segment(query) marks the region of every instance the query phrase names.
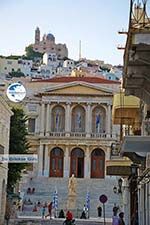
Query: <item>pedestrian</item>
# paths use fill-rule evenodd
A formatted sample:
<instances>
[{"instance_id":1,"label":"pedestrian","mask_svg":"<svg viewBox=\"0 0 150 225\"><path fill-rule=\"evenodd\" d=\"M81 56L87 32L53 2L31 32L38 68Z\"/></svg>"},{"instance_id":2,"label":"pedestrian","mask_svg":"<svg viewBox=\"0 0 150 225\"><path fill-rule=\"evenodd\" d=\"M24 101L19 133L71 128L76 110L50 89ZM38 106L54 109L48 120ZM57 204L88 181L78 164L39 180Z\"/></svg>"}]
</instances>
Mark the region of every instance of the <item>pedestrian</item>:
<instances>
[{"instance_id":1,"label":"pedestrian","mask_svg":"<svg viewBox=\"0 0 150 225\"><path fill-rule=\"evenodd\" d=\"M97 208L98 213L98 217L101 217L102 215L102 207L99 205Z\"/></svg>"},{"instance_id":2,"label":"pedestrian","mask_svg":"<svg viewBox=\"0 0 150 225\"><path fill-rule=\"evenodd\" d=\"M37 211L37 205L35 201L34 206L32 211L35 212Z\"/></svg>"},{"instance_id":3,"label":"pedestrian","mask_svg":"<svg viewBox=\"0 0 150 225\"><path fill-rule=\"evenodd\" d=\"M45 213L46 209L44 205L42 208L42 219L46 218L45 217Z\"/></svg>"},{"instance_id":4,"label":"pedestrian","mask_svg":"<svg viewBox=\"0 0 150 225\"><path fill-rule=\"evenodd\" d=\"M38 200L37 206L40 207L41 206L41 202L39 201Z\"/></svg>"},{"instance_id":5,"label":"pedestrian","mask_svg":"<svg viewBox=\"0 0 150 225\"><path fill-rule=\"evenodd\" d=\"M124 218L123 220L124 216L124 213L122 212L120 213L119 214L119 221L118 225L125 225Z\"/></svg>"},{"instance_id":6,"label":"pedestrian","mask_svg":"<svg viewBox=\"0 0 150 225\"><path fill-rule=\"evenodd\" d=\"M61 209L59 213L58 219L59 218L65 218L65 215L63 209Z\"/></svg>"},{"instance_id":7,"label":"pedestrian","mask_svg":"<svg viewBox=\"0 0 150 225\"><path fill-rule=\"evenodd\" d=\"M35 192L35 188L33 186L31 193L34 194Z\"/></svg>"},{"instance_id":8,"label":"pedestrian","mask_svg":"<svg viewBox=\"0 0 150 225\"><path fill-rule=\"evenodd\" d=\"M68 221L72 221L73 217L73 216L72 212L68 210L66 214L66 220Z\"/></svg>"},{"instance_id":9,"label":"pedestrian","mask_svg":"<svg viewBox=\"0 0 150 225\"><path fill-rule=\"evenodd\" d=\"M48 209L48 214L44 217L50 216L50 220L52 217L52 210L53 202L50 202L47 207Z\"/></svg>"},{"instance_id":10,"label":"pedestrian","mask_svg":"<svg viewBox=\"0 0 150 225\"><path fill-rule=\"evenodd\" d=\"M118 205L117 207L115 202L114 204L113 211L113 216L117 216L117 214L119 209Z\"/></svg>"},{"instance_id":11,"label":"pedestrian","mask_svg":"<svg viewBox=\"0 0 150 225\"><path fill-rule=\"evenodd\" d=\"M81 219L86 219L86 214L84 210L83 210L81 215L80 218Z\"/></svg>"},{"instance_id":12,"label":"pedestrian","mask_svg":"<svg viewBox=\"0 0 150 225\"><path fill-rule=\"evenodd\" d=\"M113 216L112 219L112 225L119 225L119 219L117 215L115 216Z\"/></svg>"}]
</instances>

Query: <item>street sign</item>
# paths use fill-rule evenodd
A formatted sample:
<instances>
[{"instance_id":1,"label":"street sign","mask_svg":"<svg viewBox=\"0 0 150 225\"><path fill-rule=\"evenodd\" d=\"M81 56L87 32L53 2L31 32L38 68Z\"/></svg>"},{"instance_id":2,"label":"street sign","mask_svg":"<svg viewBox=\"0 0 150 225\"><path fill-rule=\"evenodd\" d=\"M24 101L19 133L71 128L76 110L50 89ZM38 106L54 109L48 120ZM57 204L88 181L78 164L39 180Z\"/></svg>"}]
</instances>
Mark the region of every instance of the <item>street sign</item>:
<instances>
[{"instance_id":1,"label":"street sign","mask_svg":"<svg viewBox=\"0 0 150 225\"><path fill-rule=\"evenodd\" d=\"M104 194L99 197L100 202L104 204L105 203L106 203L108 199L106 195L105 196Z\"/></svg>"},{"instance_id":2,"label":"street sign","mask_svg":"<svg viewBox=\"0 0 150 225\"><path fill-rule=\"evenodd\" d=\"M104 195L104 194L100 196L99 199L102 204L103 202L103 213L104 221L104 225L106 225L105 214L105 203L106 203L108 199L106 195Z\"/></svg>"}]
</instances>

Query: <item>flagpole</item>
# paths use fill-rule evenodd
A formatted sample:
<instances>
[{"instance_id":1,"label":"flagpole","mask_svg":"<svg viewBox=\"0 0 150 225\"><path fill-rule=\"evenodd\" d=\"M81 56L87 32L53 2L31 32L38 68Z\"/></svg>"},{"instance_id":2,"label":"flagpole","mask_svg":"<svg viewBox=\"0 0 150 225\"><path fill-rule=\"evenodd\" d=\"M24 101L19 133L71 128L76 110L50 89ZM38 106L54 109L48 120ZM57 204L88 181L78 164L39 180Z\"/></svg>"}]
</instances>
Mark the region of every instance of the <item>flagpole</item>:
<instances>
[{"instance_id":1,"label":"flagpole","mask_svg":"<svg viewBox=\"0 0 150 225\"><path fill-rule=\"evenodd\" d=\"M86 206L88 210L88 219L90 216L90 195L88 190L87 189L86 200Z\"/></svg>"}]
</instances>

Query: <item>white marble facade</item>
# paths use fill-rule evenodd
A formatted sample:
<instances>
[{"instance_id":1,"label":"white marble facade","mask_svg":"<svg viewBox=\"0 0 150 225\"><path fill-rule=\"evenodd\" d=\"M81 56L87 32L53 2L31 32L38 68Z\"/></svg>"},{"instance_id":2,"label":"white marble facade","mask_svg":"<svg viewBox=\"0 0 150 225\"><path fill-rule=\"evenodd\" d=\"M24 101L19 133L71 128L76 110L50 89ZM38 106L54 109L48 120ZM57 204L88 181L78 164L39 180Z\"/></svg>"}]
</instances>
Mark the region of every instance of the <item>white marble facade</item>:
<instances>
[{"instance_id":1,"label":"white marble facade","mask_svg":"<svg viewBox=\"0 0 150 225\"><path fill-rule=\"evenodd\" d=\"M34 132L30 134L29 139L33 136L38 137L37 151L39 160L35 173L39 176L62 177L68 177L75 172L77 177L97 177L104 178L106 173L105 167L106 165L105 161L110 159L111 143L116 140L116 134L113 133L113 129L111 119L112 97L112 93L107 96L90 96L92 97L82 96L79 97L77 92L74 96L54 95L48 93L35 98L26 104L26 110L29 118L35 119ZM99 166L98 174L94 173L94 169ZM60 170L55 170L56 163ZM96 161L98 157L99 161Z\"/></svg>"}]
</instances>

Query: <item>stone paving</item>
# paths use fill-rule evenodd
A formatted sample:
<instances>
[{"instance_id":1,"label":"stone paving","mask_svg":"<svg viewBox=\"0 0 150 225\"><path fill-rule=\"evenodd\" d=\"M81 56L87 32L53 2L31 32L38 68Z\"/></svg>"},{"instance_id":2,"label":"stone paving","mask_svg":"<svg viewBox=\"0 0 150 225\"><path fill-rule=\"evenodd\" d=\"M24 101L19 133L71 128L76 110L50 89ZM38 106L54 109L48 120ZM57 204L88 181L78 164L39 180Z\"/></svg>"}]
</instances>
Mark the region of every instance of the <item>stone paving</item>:
<instances>
[{"instance_id":1,"label":"stone paving","mask_svg":"<svg viewBox=\"0 0 150 225\"><path fill-rule=\"evenodd\" d=\"M39 217L34 218L32 217L25 217L27 218L20 217L20 218L13 220L11 220L9 224L12 225L12 224L15 225L50 225L48 224L53 225L63 225L63 221L65 220L61 219L44 219L44 220ZM103 225L103 218L93 218L85 220L76 219L76 225ZM111 220L106 218L106 225L111 225Z\"/></svg>"}]
</instances>

